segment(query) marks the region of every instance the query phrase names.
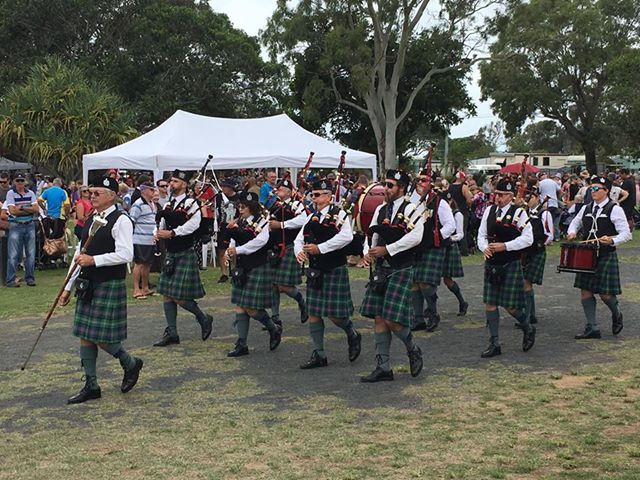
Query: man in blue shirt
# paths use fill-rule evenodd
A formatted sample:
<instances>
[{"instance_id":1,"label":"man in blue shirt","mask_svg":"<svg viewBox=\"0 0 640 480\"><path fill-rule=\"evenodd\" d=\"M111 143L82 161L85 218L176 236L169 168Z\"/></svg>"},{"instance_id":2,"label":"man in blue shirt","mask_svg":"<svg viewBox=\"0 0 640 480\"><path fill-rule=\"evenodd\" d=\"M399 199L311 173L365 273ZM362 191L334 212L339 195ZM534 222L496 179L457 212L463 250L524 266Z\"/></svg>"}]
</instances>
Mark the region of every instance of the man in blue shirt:
<instances>
[{"instance_id":1,"label":"man in blue shirt","mask_svg":"<svg viewBox=\"0 0 640 480\"><path fill-rule=\"evenodd\" d=\"M260 190L259 198L259 202L267 208L270 208L276 200L275 192L275 188L277 179L277 175L274 170L270 170L265 173L265 182L262 186ZM269 198L269 194L273 191L273 195Z\"/></svg>"},{"instance_id":2,"label":"man in blue shirt","mask_svg":"<svg viewBox=\"0 0 640 480\"><path fill-rule=\"evenodd\" d=\"M64 234L64 219L68 216L70 209L70 204L68 196L66 192L62 187L62 182L60 178L54 178L52 186L44 191L38 199L39 206L46 212L46 217L43 221L43 226L48 238L61 238Z\"/></svg>"},{"instance_id":3,"label":"man in blue shirt","mask_svg":"<svg viewBox=\"0 0 640 480\"><path fill-rule=\"evenodd\" d=\"M34 215L38 210L37 201L34 193L26 188L25 177L21 174L17 174L14 180L14 188L9 191L2 209L8 212L10 225L8 237L8 257L6 281L6 287L20 287L16 280L16 273L18 261L24 250L25 254L25 279L28 286L35 286L35 234Z\"/></svg>"}]
</instances>

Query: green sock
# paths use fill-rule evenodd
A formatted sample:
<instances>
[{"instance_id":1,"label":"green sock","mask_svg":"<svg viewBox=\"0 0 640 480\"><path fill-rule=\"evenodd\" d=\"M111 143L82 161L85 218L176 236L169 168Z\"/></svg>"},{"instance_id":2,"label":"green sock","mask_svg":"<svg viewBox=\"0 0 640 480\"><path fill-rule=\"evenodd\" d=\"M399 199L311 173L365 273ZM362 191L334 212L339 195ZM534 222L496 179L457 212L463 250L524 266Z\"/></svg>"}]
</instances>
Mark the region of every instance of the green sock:
<instances>
[{"instance_id":1,"label":"green sock","mask_svg":"<svg viewBox=\"0 0 640 480\"><path fill-rule=\"evenodd\" d=\"M406 347L408 352L413 351L416 347L416 346L413 340L413 336L409 327L404 327L400 330L393 333L404 343Z\"/></svg>"},{"instance_id":2,"label":"green sock","mask_svg":"<svg viewBox=\"0 0 640 480\"><path fill-rule=\"evenodd\" d=\"M356 332L351 319L349 318L344 318L342 319L332 319L335 325L344 330L348 337L348 338L352 338L356 336Z\"/></svg>"},{"instance_id":3,"label":"green sock","mask_svg":"<svg viewBox=\"0 0 640 480\"><path fill-rule=\"evenodd\" d=\"M309 329L310 335L316 351L321 358L327 358L324 349L324 332L325 328L323 320L318 321L320 322L310 322Z\"/></svg>"},{"instance_id":4,"label":"green sock","mask_svg":"<svg viewBox=\"0 0 640 480\"><path fill-rule=\"evenodd\" d=\"M530 306L529 319L534 318L536 317L535 302L535 294L533 289L531 290L530 299Z\"/></svg>"},{"instance_id":5,"label":"green sock","mask_svg":"<svg viewBox=\"0 0 640 480\"><path fill-rule=\"evenodd\" d=\"M280 310L280 305L281 293L277 288L273 290L273 297L271 309L271 316L274 317L279 318Z\"/></svg>"},{"instance_id":6,"label":"green sock","mask_svg":"<svg viewBox=\"0 0 640 480\"><path fill-rule=\"evenodd\" d=\"M414 313L414 325L418 323L422 323L424 320L423 310L424 306L424 296L420 290L413 290L412 293L412 301Z\"/></svg>"},{"instance_id":7,"label":"green sock","mask_svg":"<svg viewBox=\"0 0 640 480\"><path fill-rule=\"evenodd\" d=\"M588 327L590 327L595 331L599 330L596 319L596 301L595 297L589 297L589 298L581 300L582 305L586 319L586 323Z\"/></svg>"},{"instance_id":8,"label":"green sock","mask_svg":"<svg viewBox=\"0 0 640 480\"><path fill-rule=\"evenodd\" d=\"M533 290L525 290L525 298L526 302L525 313L526 317L530 322L530 320L532 316L531 310L532 310L533 299L534 297Z\"/></svg>"},{"instance_id":9,"label":"green sock","mask_svg":"<svg viewBox=\"0 0 640 480\"><path fill-rule=\"evenodd\" d=\"M177 336L177 304L172 301L164 301L163 304L164 311L168 329L169 329L169 334L173 336Z\"/></svg>"},{"instance_id":10,"label":"green sock","mask_svg":"<svg viewBox=\"0 0 640 480\"><path fill-rule=\"evenodd\" d=\"M602 301L607 305L607 306L610 310L612 314L615 318L619 317L620 313L618 300L616 295L610 295L607 299Z\"/></svg>"},{"instance_id":11,"label":"green sock","mask_svg":"<svg viewBox=\"0 0 640 480\"><path fill-rule=\"evenodd\" d=\"M92 389L98 388L97 377L97 370L96 365L98 353L98 349L96 345L88 345L90 346L80 345L80 353L81 363L84 369L86 381Z\"/></svg>"},{"instance_id":12,"label":"green sock","mask_svg":"<svg viewBox=\"0 0 640 480\"><path fill-rule=\"evenodd\" d=\"M385 371L389 371L391 369L389 360L390 358L390 348L392 336L390 331L386 331L382 332L374 332L375 345L375 349L378 357L378 367Z\"/></svg>"},{"instance_id":13,"label":"green sock","mask_svg":"<svg viewBox=\"0 0 640 480\"><path fill-rule=\"evenodd\" d=\"M303 299L302 293L298 290L298 288L294 286L292 288L290 292L285 292L287 296L288 296L293 299L298 303L300 303Z\"/></svg>"},{"instance_id":14,"label":"green sock","mask_svg":"<svg viewBox=\"0 0 640 480\"><path fill-rule=\"evenodd\" d=\"M264 310L258 310L255 316L251 317L261 323L264 326L271 332L278 328L272 320L268 313Z\"/></svg>"},{"instance_id":15,"label":"green sock","mask_svg":"<svg viewBox=\"0 0 640 480\"><path fill-rule=\"evenodd\" d=\"M427 303L428 308L435 316L438 313L437 308L437 287L433 286L430 286L426 288L421 287L421 291Z\"/></svg>"},{"instance_id":16,"label":"green sock","mask_svg":"<svg viewBox=\"0 0 640 480\"><path fill-rule=\"evenodd\" d=\"M513 313L509 312L510 315L522 326L523 330L528 331L530 327L529 318L527 315L525 310L517 310Z\"/></svg>"},{"instance_id":17,"label":"green sock","mask_svg":"<svg viewBox=\"0 0 640 480\"><path fill-rule=\"evenodd\" d=\"M238 344L244 347L247 343L247 339L249 330L250 323L250 319L248 313L242 312L244 313L236 313L236 320L235 322L238 335Z\"/></svg>"},{"instance_id":18,"label":"green sock","mask_svg":"<svg viewBox=\"0 0 640 480\"><path fill-rule=\"evenodd\" d=\"M462 305L465 301L461 292L461 290L458 284L454 281L453 285L447 288L456 296L458 300L460 305Z\"/></svg>"},{"instance_id":19,"label":"green sock","mask_svg":"<svg viewBox=\"0 0 640 480\"><path fill-rule=\"evenodd\" d=\"M101 347L105 351L119 360L121 365L125 370L129 370L135 367L136 361L135 357L129 354L123 347L121 342L116 343L108 344L102 344Z\"/></svg>"},{"instance_id":20,"label":"green sock","mask_svg":"<svg viewBox=\"0 0 640 480\"><path fill-rule=\"evenodd\" d=\"M206 314L200 309L197 303L193 300L187 300L180 306L186 310L195 315L198 322L202 322L206 318Z\"/></svg>"},{"instance_id":21,"label":"green sock","mask_svg":"<svg viewBox=\"0 0 640 480\"><path fill-rule=\"evenodd\" d=\"M487 324L489 328L492 339L495 337L497 343L499 334L499 318L500 318L498 309L491 311L486 311L486 316Z\"/></svg>"}]
</instances>

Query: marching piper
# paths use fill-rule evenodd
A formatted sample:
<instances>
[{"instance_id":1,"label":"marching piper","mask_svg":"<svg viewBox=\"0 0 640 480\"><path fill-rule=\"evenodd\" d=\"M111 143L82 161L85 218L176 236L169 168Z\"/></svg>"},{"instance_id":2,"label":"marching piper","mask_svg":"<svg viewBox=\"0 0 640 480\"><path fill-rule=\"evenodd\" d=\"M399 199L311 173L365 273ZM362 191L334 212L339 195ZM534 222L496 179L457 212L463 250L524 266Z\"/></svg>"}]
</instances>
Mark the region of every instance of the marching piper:
<instances>
[{"instance_id":1,"label":"marching piper","mask_svg":"<svg viewBox=\"0 0 640 480\"><path fill-rule=\"evenodd\" d=\"M354 309L351 295L345 254L343 250L354 238L349 217L339 206L332 204L333 186L326 179L313 182L311 195L316 211L309 219L294 241L294 252L299 263L303 263L308 260L310 267L307 272L307 308L309 315L309 331L315 348L309 360L300 366L301 370L328 366L328 361L324 349L324 318L328 318L337 326L346 332L348 343L348 359L352 362L358 358L361 348L361 334L354 328L351 318Z\"/></svg>"},{"instance_id":2,"label":"marching piper","mask_svg":"<svg viewBox=\"0 0 640 480\"><path fill-rule=\"evenodd\" d=\"M362 315L374 319L374 333L377 365L371 374L361 378L362 382L369 383L394 380L394 375L389 362L392 333L396 335L406 346L410 364L410 373L415 378L423 368L422 351L414 342L411 330L411 288L414 274L413 267L415 256L414 248L421 243L423 232L423 219L419 212L414 221L411 217L417 212L414 205L405 198L406 190L410 183L410 178L405 172L398 170L390 170L386 172L385 191L385 202L376 208L368 231L373 233L371 239L371 246L365 253L363 261L366 266L376 262L375 272L370 279L361 308Z\"/></svg>"},{"instance_id":3,"label":"marching piper","mask_svg":"<svg viewBox=\"0 0 640 480\"><path fill-rule=\"evenodd\" d=\"M584 331L576 335L574 339L598 339L602 337L596 318L596 303L595 294L599 294L601 299L612 313L612 333L616 336L623 328L623 316L618 303L617 295L621 294L621 288L619 274L619 267L616 249L618 245L631 240L632 236L623 209L612 201L608 196L611 186L610 180L601 176L592 176L590 190L593 201L582 207L569 226L568 231L568 240L574 240L579 233L585 239L590 238L597 239L598 247L598 256L595 273L577 273L575 278L574 287L581 289L581 301L586 319L586 325Z\"/></svg>"},{"instance_id":4,"label":"marching piper","mask_svg":"<svg viewBox=\"0 0 640 480\"><path fill-rule=\"evenodd\" d=\"M503 307L516 319L523 329L522 349L526 352L532 348L535 342L536 328L531 325L525 312L526 302L524 291L524 281L521 262L521 255L525 249L531 246L533 242L532 228L524 209L513 204L515 185L505 178L497 183L495 190L496 203L485 210L480 224L477 243L485 258L484 287L483 298L490 335L490 345L481 355L482 359L502 354L499 339L499 306Z\"/></svg>"},{"instance_id":5,"label":"marching piper","mask_svg":"<svg viewBox=\"0 0 640 480\"><path fill-rule=\"evenodd\" d=\"M450 237L450 241L446 246L442 272L443 282L446 286L456 297L459 304L459 308L457 316L463 316L467 314L468 304L465 300L459 285L453 278L463 277L464 273L461 255L458 243L464 240L464 218L450 192L446 192L445 197L451 207L456 227L455 233Z\"/></svg>"}]
</instances>

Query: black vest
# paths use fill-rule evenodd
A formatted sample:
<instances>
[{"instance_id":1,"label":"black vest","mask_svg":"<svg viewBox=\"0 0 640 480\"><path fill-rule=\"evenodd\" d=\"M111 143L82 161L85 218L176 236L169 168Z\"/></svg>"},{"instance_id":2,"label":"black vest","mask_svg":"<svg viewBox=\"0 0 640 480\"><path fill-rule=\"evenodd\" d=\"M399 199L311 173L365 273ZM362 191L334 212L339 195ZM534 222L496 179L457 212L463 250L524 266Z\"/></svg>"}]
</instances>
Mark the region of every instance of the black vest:
<instances>
[{"instance_id":1,"label":"black vest","mask_svg":"<svg viewBox=\"0 0 640 480\"><path fill-rule=\"evenodd\" d=\"M464 184L458 184L454 183L449 185L448 191L460 210L463 215L465 215L469 212L469 208L468 208L466 199L462 193L462 189Z\"/></svg>"},{"instance_id":2,"label":"black vest","mask_svg":"<svg viewBox=\"0 0 640 480\"><path fill-rule=\"evenodd\" d=\"M405 223L404 214L406 207L411 203L407 201L403 201L395 214L395 218L390 222L385 222L388 218L388 204L383 205L379 211L377 219L377 224L369 229L369 232L378 234L380 239L379 246L385 246L394 243L399 240L409 232ZM413 264L415 260L415 249L408 249L393 256L386 254L385 259L392 268L404 268Z\"/></svg>"},{"instance_id":3,"label":"black vest","mask_svg":"<svg viewBox=\"0 0 640 480\"><path fill-rule=\"evenodd\" d=\"M605 206L601 208L596 222L596 237L607 236L614 236L618 234L614 224L611 220L611 212L616 204L610 199ZM596 203L592 202L585 206L582 219L582 227L580 233L583 239L587 239L594 223L593 213ZM615 246L604 245L600 245L600 252L602 253L615 250Z\"/></svg>"},{"instance_id":4,"label":"black vest","mask_svg":"<svg viewBox=\"0 0 640 480\"><path fill-rule=\"evenodd\" d=\"M164 209L158 213L165 221L165 229L172 230L185 224L189 219L188 211L185 207L187 197L185 196L181 201L172 208L170 203L167 203ZM184 251L194 246L194 233L184 236L176 236L165 241L166 242L167 250L172 253ZM195 201L198 205L200 204L196 201Z\"/></svg>"},{"instance_id":5,"label":"black vest","mask_svg":"<svg viewBox=\"0 0 640 480\"><path fill-rule=\"evenodd\" d=\"M436 197L430 204L427 210L430 212L424 222L424 227L422 240L417 249L422 252L432 248L441 248L445 247L450 243L449 239L444 239L441 234L442 224L438 218L438 229L437 234L440 240L439 247L436 247L435 242L436 231L435 230L435 217L438 211L440 203L443 200L439 197Z\"/></svg>"},{"instance_id":6,"label":"black vest","mask_svg":"<svg viewBox=\"0 0 640 480\"><path fill-rule=\"evenodd\" d=\"M115 210L106 217L107 223L106 225L97 230L86 252L87 255L93 256L115 252L115 241L112 235L112 230L119 217L126 214L121 211ZM126 278L126 264L99 267L93 266L82 267L79 277L91 280L96 283L112 280ZM81 248L88 238L91 226L95 217L95 215L85 222L81 237Z\"/></svg>"},{"instance_id":7,"label":"black vest","mask_svg":"<svg viewBox=\"0 0 640 480\"><path fill-rule=\"evenodd\" d=\"M254 239L258 234L253 226L244 219L239 219L236 227L232 228L227 228L226 235L228 239L234 239L237 247L243 245ZM248 255L237 255L237 266L249 270L264 265L267 261L267 254L269 247L268 243L256 251ZM268 229L268 224L263 227Z\"/></svg>"},{"instance_id":8,"label":"black vest","mask_svg":"<svg viewBox=\"0 0 640 480\"><path fill-rule=\"evenodd\" d=\"M527 253L531 254L535 254L540 252L545 249L545 242L547 237L544 230L544 226L541 218L542 212L529 212L529 220L532 227L534 240L532 245L527 249Z\"/></svg>"},{"instance_id":9,"label":"black vest","mask_svg":"<svg viewBox=\"0 0 640 480\"><path fill-rule=\"evenodd\" d=\"M271 219L279 222L283 222L295 218L296 215L293 209L296 207L298 202L294 202L287 204L279 200L270 210L271 214ZM269 246L281 246L283 239L283 229L279 229L270 232ZM284 242L287 246L292 245L300 230L300 228L296 229L284 229Z\"/></svg>"},{"instance_id":10,"label":"black vest","mask_svg":"<svg viewBox=\"0 0 640 480\"><path fill-rule=\"evenodd\" d=\"M496 205L491 206L487 219L487 234L489 239L489 243L497 243L495 242L505 243L513 240L521 235L521 231L514 222L516 220L515 215L517 211L522 209L511 204L505 215L504 215L499 223L497 220L497 213L500 208ZM495 253L486 263L497 265L504 265L520 258L522 251L505 251Z\"/></svg>"},{"instance_id":11,"label":"black vest","mask_svg":"<svg viewBox=\"0 0 640 480\"><path fill-rule=\"evenodd\" d=\"M306 244L320 244L325 242L332 238L339 233L339 228L336 224L336 220L341 209L339 206L331 206L321 222L319 220L319 213L314 214L311 218L305 225L303 229L303 235ZM310 267L325 272L329 272L338 267L346 264L346 255L343 248L325 254L309 255Z\"/></svg>"}]
</instances>

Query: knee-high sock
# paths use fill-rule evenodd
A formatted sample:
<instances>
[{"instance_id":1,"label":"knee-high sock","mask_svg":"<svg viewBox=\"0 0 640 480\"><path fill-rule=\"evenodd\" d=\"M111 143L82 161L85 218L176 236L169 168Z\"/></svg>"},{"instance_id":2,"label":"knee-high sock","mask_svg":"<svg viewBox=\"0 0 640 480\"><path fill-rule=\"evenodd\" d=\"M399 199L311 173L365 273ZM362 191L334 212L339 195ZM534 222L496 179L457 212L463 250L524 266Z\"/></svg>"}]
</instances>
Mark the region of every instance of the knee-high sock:
<instances>
[{"instance_id":1,"label":"knee-high sock","mask_svg":"<svg viewBox=\"0 0 640 480\"><path fill-rule=\"evenodd\" d=\"M299 303L304 300L302 294L296 286L293 286L290 292L285 292L287 296L288 296L293 299L298 303Z\"/></svg>"},{"instance_id":2,"label":"knee-high sock","mask_svg":"<svg viewBox=\"0 0 640 480\"><path fill-rule=\"evenodd\" d=\"M342 319L332 319L335 325L344 330L348 337L352 338L356 335L356 331L350 318L344 318Z\"/></svg>"},{"instance_id":3,"label":"knee-high sock","mask_svg":"<svg viewBox=\"0 0 640 480\"><path fill-rule=\"evenodd\" d=\"M530 297L528 297L529 305L528 305L530 310L529 313L529 319L534 318L536 317L535 298L535 291L532 289L530 292Z\"/></svg>"},{"instance_id":4,"label":"knee-high sock","mask_svg":"<svg viewBox=\"0 0 640 480\"><path fill-rule=\"evenodd\" d=\"M525 314L528 320L530 321L532 317L532 312L531 314L533 304L534 294L533 290L525 290L525 299L526 301Z\"/></svg>"},{"instance_id":5,"label":"knee-high sock","mask_svg":"<svg viewBox=\"0 0 640 480\"><path fill-rule=\"evenodd\" d=\"M407 349L407 353L413 351L416 346L413 340L413 336L410 327L405 327L401 329L401 330L394 332L395 336L399 338L405 345Z\"/></svg>"},{"instance_id":6,"label":"knee-high sock","mask_svg":"<svg viewBox=\"0 0 640 480\"><path fill-rule=\"evenodd\" d=\"M616 295L610 295L607 299L602 301L607 305L607 306L610 310L613 316L616 318L620 315L619 305L618 300Z\"/></svg>"},{"instance_id":7,"label":"knee-high sock","mask_svg":"<svg viewBox=\"0 0 640 480\"><path fill-rule=\"evenodd\" d=\"M119 360L121 365L125 370L129 370L135 367L136 359L125 350L121 342L117 342L119 343L105 344L101 345L102 349L113 356Z\"/></svg>"},{"instance_id":8,"label":"knee-high sock","mask_svg":"<svg viewBox=\"0 0 640 480\"><path fill-rule=\"evenodd\" d=\"M206 318L206 314L200 309L197 303L193 300L187 300L180 306L186 310L195 315L198 322L202 322Z\"/></svg>"},{"instance_id":9,"label":"knee-high sock","mask_svg":"<svg viewBox=\"0 0 640 480\"><path fill-rule=\"evenodd\" d=\"M280 306L281 292L276 288L274 288L273 293L273 298L271 310L272 315L272 318L279 318L280 310Z\"/></svg>"},{"instance_id":10,"label":"knee-high sock","mask_svg":"<svg viewBox=\"0 0 640 480\"><path fill-rule=\"evenodd\" d=\"M248 314L244 312L240 313L236 313L236 318L235 323L238 336L238 344L244 347L247 343L248 332L249 332L250 319Z\"/></svg>"},{"instance_id":11,"label":"knee-high sock","mask_svg":"<svg viewBox=\"0 0 640 480\"><path fill-rule=\"evenodd\" d=\"M169 329L169 334L175 336L177 335L177 304L172 301L164 301L163 304L164 311L168 329Z\"/></svg>"},{"instance_id":12,"label":"knee-high sock","mask_svg":"<svg viewBox=\"0 0 640 480\"><path fill-rule=\"evenodd\" d=\"M253 318L259 322L267 328L271 332L277 328L276 325L266 311L262 309L263 310L258 310Z\"/></svg>"},{"instance_id":13,"label":"knee-high sock","mask_svg":"<svg viewBox=\"0 0 640 480\"><path fill-rule=\"evenodd\" d=\"M517 310L513 312L514 313L509 312L512 317L522 326L524 331L528 331L530 327L529 318L526 313L526 310Z\"/></svg>"},{"instance_id":14,"label":"knee-high sock","mask_svg":"<svg viewBox=\"0 0 640 480\"><path fill-rule=\"evenodd\" d=\"M588 327L590 326L594 330L599 330L596 319L596 301L595 297L589 297L581 300L582 305L586 319L586 323Z\"/></svg>"},{"instance_id":15,"label":"knee-high sock","mask_svg":"<svg viewBox=\"0 0 640 480\"><path fill-rule=\"evenodd\" d=\"M456 281L449 287L447 287L456 297L457 298L460 305L462 305L465 301L460 288Z\"/></svg>"},{"instance_id":16,"label":"knee-high sock","mask_svg":"<svg viewBox=\"0 0 640 480\"><path fill-rule=\"evenodd\" d=\"M428 287L420 289L427 303L429 310L436 316L438 312L437 307L437 287L433 286Z\"/></svg>"},{"instance_id":17,"label":"knee-high sock","mask_svg":"<svg viewBox=\"0 0 640 480\"><path fill-rule=\"evenodd\" d=\"M323 320L318 321L320 322L310 322L309 328L310 336L314 345L316 351L321 358L327 358L324 349L324 332L325 328Z\"/></svg>"},{"instance_id":18,"label":"knee-high sock","mask_svg":"<svg viewBox=\"0 0 640 480\"><path fill-rule=\"evenodd\" d=\"M414 290L412 293L412 300L414 315L414 325L420 323L424 321L423 311L424 305L424 296L420 290Z\"/></svg>"},{"instance_id":19,"label":"knee-high sock","mask_svg":"<svg viewBox=\"0 0 640 480\"><path fill-rule=\"evenodd\" d=\"M387 371L391 369L390 362L389 363L390 355L390 348L392 336L390 331L386 331L382 332L374 332L375 346L376 352L378 356L379 360L378 366L383 370Z\"/></svg>"},{"instance_id":20,"label":"knee-high sock","mask_svg":"<svg viewBox=\"0 0 640 480\"><path fill-rule=\"evenodd\" d=\"M497 343L499 339L499 318L500 318L498 309L491 311L486 311L486 318L492 340Z\"/></svg>"},{"instance_id":21,"label":"knee-high sock","mask_svg":"<svg viewBox=\"0 0 640 480\"><path fill-rule=\"evenodd\" d=\"M87 383L89 383L91 388L98 388L96 363L98 354L98 349L96 345L80 345L80 355L81 361L85 374Z\"/></svg>"}]
</instances>

